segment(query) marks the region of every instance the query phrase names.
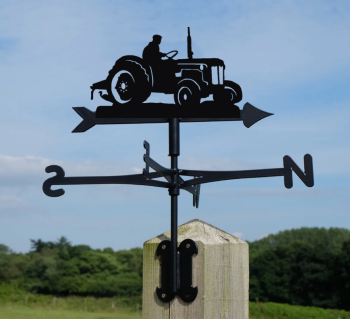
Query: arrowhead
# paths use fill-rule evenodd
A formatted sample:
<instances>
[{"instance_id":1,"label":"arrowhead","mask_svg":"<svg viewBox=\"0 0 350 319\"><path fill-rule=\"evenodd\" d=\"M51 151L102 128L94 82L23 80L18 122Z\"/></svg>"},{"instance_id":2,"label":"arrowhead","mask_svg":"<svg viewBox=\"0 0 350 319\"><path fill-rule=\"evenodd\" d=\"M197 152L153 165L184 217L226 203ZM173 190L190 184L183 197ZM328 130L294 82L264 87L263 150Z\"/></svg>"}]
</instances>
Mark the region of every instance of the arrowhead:
<instances>
[{"instance_id":1,"label":"arrowhead","mask_svg":"<svg viewBox=\"0 0 350 319\"><path fill-rule=\"evenodd\" d=\"M83 121L71 132L73 133L84 132L88 130L96 124L95 121L95 116L94 112L93 112L88 109L84 107L73 107L73 108L83 119Z\"/></svg>"},{"instance_id":2,"label":"arrowhead","mask_svg":"<svg viewBox=\"0 0 350 319\"><path fill-rule=\"evenodd\" d=\"M241 117L245 126L248 128L260 120L269 116L274 115L271 113L269 113L256 108L249 103L245 103L245 104L242 111L241 112Z\"/></svg>"}]
</instances>

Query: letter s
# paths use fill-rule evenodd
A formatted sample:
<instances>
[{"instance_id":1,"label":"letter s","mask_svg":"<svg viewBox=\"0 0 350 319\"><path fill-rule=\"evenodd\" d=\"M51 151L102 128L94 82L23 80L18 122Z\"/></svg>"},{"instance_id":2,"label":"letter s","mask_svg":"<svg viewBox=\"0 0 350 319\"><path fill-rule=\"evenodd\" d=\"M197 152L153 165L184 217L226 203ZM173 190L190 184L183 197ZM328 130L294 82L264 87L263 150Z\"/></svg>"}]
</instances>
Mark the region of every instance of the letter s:
<instances>
[{"instance_id":1,"label":"letter s","mask_svg":"<svg viewBox=\"0 0 350 319\"><path fill-rule=\"evenodd\" d=\"M51 165L47 167L46 167L45 171L48 173L54 172L57 174L56 175L52 177L47 179L43 184L43 191L47 196L52 197L57 197L62 196L65 192L63 189L51 190L51 186L54 185L59 185L62 183L65 176L65 173L62 167L55 165Z\"/></svg>"}]
</instances>

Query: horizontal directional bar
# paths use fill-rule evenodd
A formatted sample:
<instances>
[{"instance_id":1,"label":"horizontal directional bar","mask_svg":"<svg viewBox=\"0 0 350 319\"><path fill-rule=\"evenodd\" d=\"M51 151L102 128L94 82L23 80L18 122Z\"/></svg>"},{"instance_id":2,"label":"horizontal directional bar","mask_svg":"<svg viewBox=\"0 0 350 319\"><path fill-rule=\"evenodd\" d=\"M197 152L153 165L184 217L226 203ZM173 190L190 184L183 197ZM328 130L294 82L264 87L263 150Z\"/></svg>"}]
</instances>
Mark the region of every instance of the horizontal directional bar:
<instances>
[{"instance_id":1,"label":"horizontal directional bar","mask_svg":"<svg viewBox=\"0 0 350 319\"><path fill-rule=\"evenodd\" d=\"M123 117L124 113L119 110L117 106L100 106L95 113L84 107L72 107L84 120L73 130L73 133L84 132L96 125L103 124L135 124L168 123L171 116L171 111L168 118L164 117L164 113L167 114L167 111L161 112L163 117L155 118L139 117L141 118L127 117ZM249 103L246 103L241 111L238 110L237 117L231 117L237 115L229 111L231 106L227 106L227 111L216 113L216 108L223 107L214 103L212 107L213 111L209 113L203 113L204 111L198 111L199 118L189 117L184 117L189 114L186 110L183 111L183 117L179 117L179 122L201 122L224 121L243 121L243 124L248 128L260 120L269 116L272 114L256 108ZM147 111L145 114L144 108L150 108L155 107L162 110L166 110L170 108L177 108L179 107L173 104L153 103L143 103L136 106L143 109L143 114L147 115ZM127 116L132 116L134 112L127 112ZM202 113L202 116L212 115L214 117L200 117ZM143 115L135 111L135 115L141 116ZM221 117L227 113L228 117ZM215 115L220 115L216 117ZM192 117L193 112L191 114Z\"/></svg>"},{"instance_id":2,"label":"horizontal directional bar","mask_svg":"<svg viewBox=\"0 0 350 319\"><path fill-rule=\"evenodd\" d=\"M65 177L63 181L58 184L52 184L55 185L76 185L87 184L85 185L92 184L129 184L138 185L151 186L167 188L169 187L168 183L159 181L149 180L145 179L142 174L133 174L135 175L111 176L101 176L79 177Z\"/></svg>"},{"instance_id":3,"label":"horizontal directional bar","mask_svg":"<svg viewBox=\"0 0 350 319\"><path fill-rule=\"evenodd\" d=\"M231 171L211 171L189 170L179 170L179 175L184 176L192 176L196 178L185 181L180 177L180 188L189 192L194 195L194 203L198 208L199 191L200 193L199 185L205 183L227 180L252 178L271 177L283 176L286 189L293 187L292 174L293 170L306 186L310 187L314 186L314 182L312 161L312 157L307 153L304 157L304 164L305 172L303 172L289 156L284 156L284 168L261 169L257 170ZM70 185L93 184L126 184L150 186L166 188L171 188L173 183L173 171L165 168L150 158L146 153L144 159L153 169L159 170L153 173L141 174L118 176L102 176L80 177L65 177L64 171L60 166L52 165L46 168L46 173L56 172L56 175L46 180L43 185L43 191L47 196L56 197L63 195L64 189L51 190L51 186L56 185ZM164 177L170 182L155 181L154 178Z\"/></svg>"},{"instance_id":4,"label":"horizontal directional bar","mask_svg":"<svg viewBox=\"0 0 350 319\"><path fill-rule=\"evenodd\" d=\"M314 179L312 159L311 155L307 154L304 157L304 173L288 155L283 157L284 168L262 169L256 170L234 171L209 171L187 170L180 170L179 174L183 176L193 176L198 178L196 178L186 181L180 184L180 188L182 188L199 184L213 182L217 181L238 179L266 177L284 176L284 183L286 188L293 188L292 172L294 171L304 184L309 187L314 187Z\"/></svg>"},{"instance_id":5,"label":"horizontal directional bar","mask_svg":"<svg viewBox=\"0 0 350 319\"><path fill-rule=\"evenodd\" d=\"M56 185L77 185L100 184L126 184L159 187L165 188L169 188L169 183L165 182L152 180L148 180L141 174L128 175L118 176L102 176L80 177L65 177L65 173L63 169L59 166L55 165L51 165L46 168L46 173L56 172L56 176L54 176L46 180L43 185L43 190L46 195L52 197L56 197L61 196L65 193L63 189L51 190L51 186ZM150 173L152 178L160 176L156 171L155 173Z\"/></svg>"},{"instance_id":6,"label":"horizontal directional bar","mask_svg":"<svg viewBox=\"0 0 350 319\"><path fill-rule=\"evenodd\" d=\"M213 182L225 180L241 179L248 178L272 177L279 176L284 176L289 173L288 169L282 168L277 168L273 169L248 170L244 171L208 171L186 170L179 170L180 175L185 176L194 176L199 177L194 179L188 180L180 184L180 188L193 185Z\"/></svg>"}]
</instances>

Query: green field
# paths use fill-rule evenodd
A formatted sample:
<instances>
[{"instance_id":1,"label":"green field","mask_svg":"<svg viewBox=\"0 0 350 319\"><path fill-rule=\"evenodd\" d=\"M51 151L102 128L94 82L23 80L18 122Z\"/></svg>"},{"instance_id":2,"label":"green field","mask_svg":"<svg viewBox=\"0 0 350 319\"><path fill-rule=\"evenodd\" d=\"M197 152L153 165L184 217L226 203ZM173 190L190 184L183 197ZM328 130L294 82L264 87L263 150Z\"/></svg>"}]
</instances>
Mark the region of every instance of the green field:
<instances>
[{"instance_id":1,"label":"green field","mask_svg":"<svg viewBox=\"0 0 350 319\"><path fill-rule=\"evenodd\" d=\"M321 309L323 308L312 307L294 306L286 304L269 303L256 303L250 302L249 309L250 315L250 319L350 319L350 312L348 312L341 310Z\"/></svg>"},{"instance_id":2,"label":"green field","mask_svg":"<svg viewBox=\"0 0 350 319\"><path fill-rule=\"evenodd\" d=\"M106 319L110 318L125 319L141 319L142 313L141 306L136 299L99 298L101 299L76 297L58 298L48 296L31 294L29 295L16 295L9 298L0 298L0 318L3 319L93 319ZM268 303L258 303L250 302L250 319L350 319L350 313L338 310L326 310L321 308L311 307L293 306L284 304Z\"/></svg>"},{"instance_id":3,"label":"green field","mask_svg":"<svg viewBox=\"0 0 350 319\"><path fill-rule=\"evenodd\" d=\"M54 319L58 318L67 319L105 319L109 318L128 319L141 319L142 311L141 307L142 303L141 297L125 298L113 298L73 297L58 298L48 295L32 294L19 290L4 294L0 291L0 319Z\"/></svg>"},{"instance_id":4,"label":"green field","mask_svg":"<svg viewBox=\"0 0 350 319\"><path fill-rule=\"evenodd\" d=\"M125 319L141 319L142 313L142 297L106 298L82 297L75 296L63 297L58 297L47 295L29 293L21 289L6 285L0 285L0 319L54 319L58 318L67 319L106 319L110 318ZM350 312L312 307L294 306L286 304L249 302L250 319L350 319Z\"/></svg>"},{"instance_id":5,"label":"green field","mask_svg":"<svg viewBox=\"0 0 350 319\"><path fill-rule=\"evenodd\" d=\"M111 318L126 319L141 319L141 315L137 316L136 312L116 311L112 313L104 312L95 312L75 311L55 309L39 308L31 308L20 306L0 306L0 318L3 319L107 319Z\"/></svg>"}]
</instances>

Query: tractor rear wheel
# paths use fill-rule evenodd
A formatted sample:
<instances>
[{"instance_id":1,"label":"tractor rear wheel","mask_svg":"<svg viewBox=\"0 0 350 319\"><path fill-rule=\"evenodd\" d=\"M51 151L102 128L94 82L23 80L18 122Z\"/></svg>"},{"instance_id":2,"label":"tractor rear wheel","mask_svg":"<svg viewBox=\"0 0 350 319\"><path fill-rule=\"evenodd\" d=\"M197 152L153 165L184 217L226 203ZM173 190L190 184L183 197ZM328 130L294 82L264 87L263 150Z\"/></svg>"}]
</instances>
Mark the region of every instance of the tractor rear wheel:
<instances>
[{"instance_id":1,"label":"tractor rear wheel","mask_svg":"<svg viewBox=\"0 0 350 319\"><path fill-rule=\"evenodd\" d=\"M213 98L215 102L229 104L234 104L240 102L242 99L242 91L240 86L236 83L232 81L224 81L224 90L213 94Z\"/></svg>"},{"instance_id":2,"label":"tractor rear wheel","mask_svg":"<svg viewBox=\"0 0 350 319\"><path fill-rule=\"evenodd\" d=\"M113 69L110 72L107 78L108 84L107 90L108 94L115 102L114 104L127 105L144 102L150 96L151 92L151 86L148 80L148 76L146 72L142 66L138 63L134 61L129 60L127 61L121 61L115 65Z\"/></svg>"},{"instance_id":3,"label":"tractor rear wheel","mask_svg":"<svg viewBox=\"0 0 350 319\"><path fill-rule=\"evenodd\" d=\"M185 80L180 82L177 86L174 96L175 103L178 105L185 106L190 106L200 104L200 100L201 98L200 93L200 89L199 85L195 82L191 80Z\"/></svg>"}]
</instances>

